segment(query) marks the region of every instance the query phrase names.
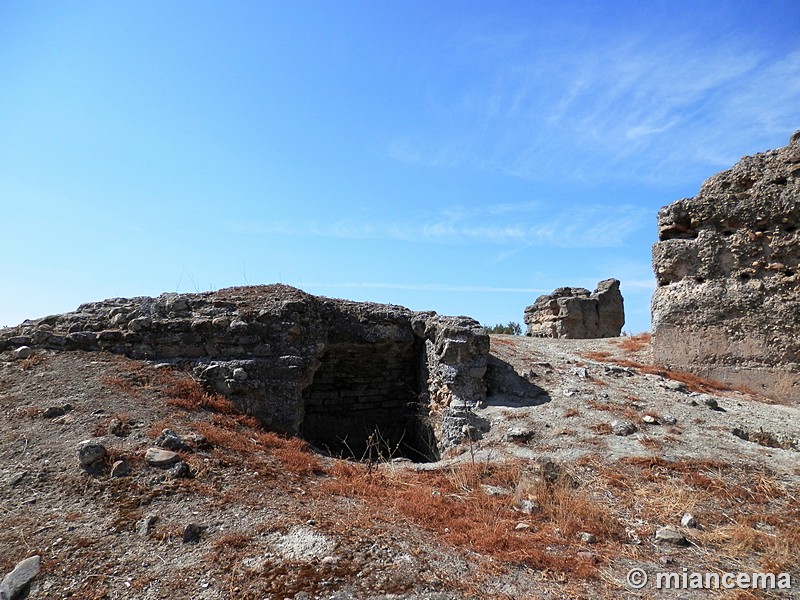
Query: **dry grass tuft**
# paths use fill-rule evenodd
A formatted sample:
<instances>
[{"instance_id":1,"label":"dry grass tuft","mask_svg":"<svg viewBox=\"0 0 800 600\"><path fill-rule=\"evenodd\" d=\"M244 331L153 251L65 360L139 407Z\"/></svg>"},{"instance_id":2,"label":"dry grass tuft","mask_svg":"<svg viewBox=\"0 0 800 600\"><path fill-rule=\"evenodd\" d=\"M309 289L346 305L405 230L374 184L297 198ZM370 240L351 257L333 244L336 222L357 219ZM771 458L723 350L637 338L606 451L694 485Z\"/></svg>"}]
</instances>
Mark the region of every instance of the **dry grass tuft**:
<instances>
[{"instance_id":1,"label":"dry grass tuft","mask_svg":"<svg viewBox=\"0 0 800 600\"><path fill-rule=\"evenodd\" d=\"M673 371L627 359L614 357L609 351L592 351L580 354L585 358L601 362L613 363L618 366L634 369L642 373L655 375L683 383L689 391L701 393L711 393L725 391L737 391L750 394L753 392L747 388L732 386L709 378L705 378L691 373L679 371Z\"/></svg>"},{"instance_id":2,"label":"dry grass tuft","mask_svg":"<svg viewBox=\"0 0 800 600\"><path fill-rule=\"evenodd\" d=\"M181 378L167 386L165 392L169 397L165 400L166 404L191 411L196 411L200 410L225 414L235 414L239 412L233 403L227 398L220 394L214 394L206 392L200 383L190 378Z\"/></svg>"},{"instance_id":3,"label":"dry grass tuft","mask_svg":"<svg viewBox=\"0 0 800 600\"><path fill-rule=\"evenodd\" d=\"M629 353L634 353L650 345L652 338L651 334L648 331L637 335L621 338L621 340L618 344L622 349Z\"/></svg>"},{"instance_id":4,"label":"dry grass tuft","mask_svg":"<svg viewBox=\"0 0 800 600\"><path fill-rule=\"evenodd\" d=\"M428 472L394 471L388 468L371 471L363 465L337 462L328 471L329 478L320 483L317 493L362 498L367 506L379 506L384 517L406 519L437 535L442 542L455 547L466 547L485 556L579 579L591 579L599 576L594 562L581 557L578 533L589 530L610 545L624 541L625 532L608 507L566 477L551 481L539 475L526 472L521 464L461 463L441 471ZM516 507L524 498L538 504L541 510L533 514L520 513ZM483 485L497 486L514 491L507 495L494 495L485 491ZM527 529L516 529L519 522L527 524Z\"/></svg>"},{"instance_id":5,"label":"dry grass tuft","mask_svg":"<svg viewBox=\"0 0 800 600\"><path fill-rule=\"evenodd\" d=\"M234 549L239 550L245 548L251 544L252 540L252 535L247 534L240 532L232 532L228 533L225 533L217 537L212 543L213 547L220 549Z\"/></svg>"},{"instance_id":6,"label":"dry grass tuft","mask_svg":"<svg viewBox=\"0 0 800 600\"><path fill-rule=\"evenodd\" d=\"M40 353L35 353L29 357L20 361L19 364L21 371L29 371L33 369L37 366L46 362L46 356Z\"/></svg>"}]
</instances>

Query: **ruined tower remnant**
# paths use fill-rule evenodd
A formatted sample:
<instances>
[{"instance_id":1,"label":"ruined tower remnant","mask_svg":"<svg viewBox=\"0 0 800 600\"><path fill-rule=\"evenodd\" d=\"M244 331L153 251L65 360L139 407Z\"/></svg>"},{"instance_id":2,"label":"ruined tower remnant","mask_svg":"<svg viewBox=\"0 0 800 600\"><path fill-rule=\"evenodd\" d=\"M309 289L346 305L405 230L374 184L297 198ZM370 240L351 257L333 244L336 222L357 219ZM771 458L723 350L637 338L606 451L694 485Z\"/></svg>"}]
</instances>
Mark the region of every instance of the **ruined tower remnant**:
<instances>
[{"instance_id":1,"label":"ruined tower remnant","mask_svg":"<svg viewBox=\"0 0 800 600\"><path fill-rule=\"evenodd\" d=\"M661 364L706 375L776 397L800 400L800 279L797 272L800 253L800 132L794 133L788 146L743 158L737 165L706 180L695 198L679 200L660 210L658 217L658 241L653 248L653 265L658 285L652 300L653 342L654 359Z\"/></svg>"},{"instance_id":2,"label":"ruined tower remnant","mask_svg":"<svg viewBox=\"0 0 800 600\"><path fill-rule=\"evenodd\" d=\"M233 288L200 294L164 294L158 297L119 298L81 305L75 312L25 322L14 328L0 329L0 352L24 346L61 350L107 351L135 358L172 362L192 369L195 376L209 388L228 396L242 411L255 416L271 429L303 436L317 446L359 457L371 448L370 437L381 440L391 451L415 460L435 460L439 449L457 442L470 415L464 410L484 400L489 337L473 318L440 316L433 312L414 312L399 306L345 301L314 296L284 285Z\"/></svg>"},{"instance_id":3,"label":"ruined tower remnant","mask_svg":"<svg viewBox=\"0 0 800 600\"><path fill-rule=\"evenodd\" d=\"M533 305L527 307L524 312L524 321L527 326L526 335L536 337L582 339L616 337L620 335L624 322L624 308L623 299L619 289L620 282L615 279L608 279L598 283L596 290L591 294L587 289L566 287L557 288L553 293L540 296Z\"/></svg>"}]
</instances>

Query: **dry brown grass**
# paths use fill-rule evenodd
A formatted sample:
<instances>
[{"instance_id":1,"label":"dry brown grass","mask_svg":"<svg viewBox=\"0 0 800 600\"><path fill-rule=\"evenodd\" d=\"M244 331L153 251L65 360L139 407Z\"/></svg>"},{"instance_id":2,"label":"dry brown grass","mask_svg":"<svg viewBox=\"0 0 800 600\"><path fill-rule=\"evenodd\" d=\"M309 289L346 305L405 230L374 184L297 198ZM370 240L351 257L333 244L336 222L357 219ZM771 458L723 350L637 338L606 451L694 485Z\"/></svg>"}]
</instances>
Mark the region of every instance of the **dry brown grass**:
<instances>
[{"instance_id":1,"label":"dry brown grass","mask_svg":"<svg viewBox=\"0 0 800 600\"><path fill-rule=\"evenodd\" d=\"M613 356L609 351L591 351L580 354L583 357L600 362L612 363L621 367L630 368L642 373L655 375L683 383L689 391L701 393L712 393L724 391L738 391L743 393L752 394L752 390L744 387L732 386L716 380L703 377L687 372L667 370L663 368Z\"/></svg>"},{"instance_id":2,"label":"dry brown grass","mask_svg":"<svg viewBox=\"0 0 800 600\"><path fill-rule=\"evenodd\" d=\"M46 362L46 356L40 353L36 353L27 358L19 361L19 366L22 371L28 371L33 370L37 366Z\"/></svg>"},{"instance_id":3,"label":"dry brown grass","mask_svg":"<svg viewBox=\"0 0 800 600\"><path fill-rule=\"evenodd\" d=\"M190 411L206 411L225 414L235 414L239 412L233 403L223 395L207 392L198 381L188 378L180 378L168 385L165 391L168 397L165 401L166 404Z\"/></svg>"},{"instance_id":4,"label":"dry brown grass","mask_svg":"<svg viewBox=\"0 0 800 600\"><path fill-rule=\"evenodd\" d=\"M772 473L763 470L732 465L721 461L697 460L667 461L657 457L629 457L612 466L586 460L595 469L597 485L611 489L618 502L618 514L648 515L648 536L656 526L678 522L683 513L699 514L703 529L686 531L693 542L745 570L776 572L796 570L800 565L800 501L794 491L788 488Z\"/></svg>"},{"instance_id":5,"label":"dry brown grass","mask_svg":"<svg viewBox=\"0 0 800 600\"><path fill-rule=\"evenodd\" d=\"M236 550L240 550L249 546L252 542L253 536L242 532L232 532L219 535L212 543L212 547L219 549Z\"/></svg>"},{"instance_id":6,"label":"dry brown grass","mask_svg":"<svg viewBox=\"0 0 800 600\"><path fill-rule=\"evenodd\" d=\"M634 353L650 345L652 340L652 336L648 331L637 335L621 338L618 343L619 347L629 353Z\"/></svg>"},{"instance_id":7,"label":"dry brown grass","mask_svg":"<svg viewBox=\"0 0 800 600\"><path fill-rule=\"evenodd\" d=\"M613 431L610 423L602 422L589 426L593 431L599 435L610 435Z\"/></svg>"},{"instance_id":8,"label":"dry brown grass","mask_svg":"<svg viewBox=\"0 0 800 600\"><path fill-rule=\"evenodd\" d=\"M319 483L318 493L361 498L368 505L377 504L386 518L391 518L390 510L399 518L406 519L437 535L441 543L456 547L466 547L485 556L580 579L597 577L596 568L592 561L577 555L580 548L578 533L588 530L612 545L623 540L624 530L608 508L582 488L576 488L569 478L553 481L525 472L520 464L463 463L442 471L424 472L381 470L371 472L363 465L338 462L328 470L329 478ZM541 508L540 512L528 515L517 512L516 505L522 499L534 500ZM483 483L514 490L513 494L502 496L487 494L482 487ZM527 523L528 529L515 529L519 522Z\"/></svg>"},{"instance_id":9,"label":"dry brown grass","mask_svg":"<svg viewBox=\"0 0 800 600\"><path fill-rule=\"evenodd\" d=\"M140 390L140 385L127 378L117 375L102 375L100 378L100 383L104 386L112 388L119 392L132 396L138 395Z\"/></svg>"}]
</instances>

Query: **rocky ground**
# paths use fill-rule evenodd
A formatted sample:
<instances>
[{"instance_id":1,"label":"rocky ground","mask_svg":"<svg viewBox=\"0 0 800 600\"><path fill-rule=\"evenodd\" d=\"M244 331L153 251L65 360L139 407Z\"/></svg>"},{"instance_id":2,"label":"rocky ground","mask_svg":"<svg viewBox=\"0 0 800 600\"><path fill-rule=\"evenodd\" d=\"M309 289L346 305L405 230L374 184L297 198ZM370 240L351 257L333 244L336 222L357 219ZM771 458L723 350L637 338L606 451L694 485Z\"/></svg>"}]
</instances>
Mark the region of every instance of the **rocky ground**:
<instances>
[{"instance_id":1,"label":"rocky ground","mask_svg":"<svg viewBox=\"0 0 800 600\"><path fill-rule=\"evenodd\" d=\"M631 597L797 597L800 580L800 410L680 373L667 373L651 366L647 336L606 340L555 340L493 335L487 404L476 409L463 443L438 463L356 463L325 457L299 441L265 432L221 397L206 394L189 376L170 366L146 363L104 353L39 351L24 359L0 353L0 574L8 573L24 558L39 555L42 565L29 590L30 598L608 598ZM625 581L630 568L641 568L654 580L656 572L790 572L794 590L657 590L652 582L639 591Z\"/></svg>"}]
</instances>

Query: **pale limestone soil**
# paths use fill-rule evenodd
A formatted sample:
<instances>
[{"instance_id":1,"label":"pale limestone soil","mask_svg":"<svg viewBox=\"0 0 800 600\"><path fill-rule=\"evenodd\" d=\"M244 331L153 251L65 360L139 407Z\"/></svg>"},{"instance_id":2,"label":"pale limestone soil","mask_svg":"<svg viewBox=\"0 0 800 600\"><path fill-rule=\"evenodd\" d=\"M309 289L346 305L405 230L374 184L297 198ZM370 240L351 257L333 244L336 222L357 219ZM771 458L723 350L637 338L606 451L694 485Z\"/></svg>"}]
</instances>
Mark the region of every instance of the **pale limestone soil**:
<instances>
[{"instance_id":1,"label":"pale limestone soil","mask_svg":"<svg viewBox=\"0 0 800 600\"><path fill-rule=\"evenodd\" d=\"M17 562L36 553L42 555L42 571L32 586L30 598L133 598L150 599L295 598L401 598L492 598L561 597L564 585L530 569L509 564L498 572L486 558L465 549L446 546L433 535L393 516L389 506L385 518L358 499L319 496L314 489L325 477L277 474L268 456L256 464L202 450L184 456L197 474L193 480L171 480L160 470L146 465L141 457L165 424L180 434L190 433L195 416L165 405L154 384L156 368L105 353L40 352L36 364L25 369L6 352L0 359L0 576L11 570ZM115 456L129 459L134 470L129 477L89 476L77 465L76 444L91 437L103 443ZM125 438L106 433L106 425L114 415L132 424ZM182 531L190 523L205 527L199 544L183 544ZM132 370L137 373L137 388L129 393L113 384L116 377L129 377ZM149 515L159 517L148 535L137 533L138 521ZM221 544L229 533L248 537L242 548ZM64 416L44 418L45 409L71 404ZM587 585L579 582L568 587L580 596ZM334 557L333 565L322 559Z\"/></svg>"},{"instance_id":2,"label":"pale limestone soil","mask_svg":"<svg viewBox=\"0 0 800 600\"><path fill-rule=\"evenodd\" d=\"M311 598L614 598L626 593L624 571L634 565L654 568L659 557L670 556L691 565L709 552L695 547L677 550L650 549L650 542L631 548L630 557L600 556L606 566L602 580L569 582L519 565L494 569L490 560L462 548L452 548L436 535L401 519L391 518L392 507L385 506L386 520L358 499L315 494L325 477L277 474L269 457L254 463L199 449L185 458L197 473L196 479L172 481L139 458L163 426L170 425L180 434L190 433L195 416L168 407L154 384L156 368L102 353L42 352L40 361L25 370L5 352L0 360L0 575L26 556L41 553L44 566L31 591L31 598L286 598L305 590ZM458 457L425 468L446 470L453 461L521 460L524 466L550 457L591 490L593 470L576 463L583 456L613 468L617 460L630 456L705 457L770 468L787 487L798 488L797 452L762 447L736 438L728 431L735 426L799 434L797 408L772 405L734 392L714 396L725 412L708 409L701 398L671 389L666 379L649 375L604 374L604 363L580 356L587 352L609 352L646 364L647 349L634 356L623 353L613 341L538 340L508 336L492 336L492 353L521 374L511 380L520 386L526 374L537 388L494 393L477 413L491 423L491 430L469 450L466 444ZM90 477L77 466L75 444L98 435L111 452L131 459L133 474L126 478ZM626 438L598 432L596 425L648 411L677 418L674 428L636 423L639 431ZM126 438L107 434L104 425L116 414L133 423ZM216 545L229 533L249 535L248 542L233 555ZM207 527L199 544L183 544L180 534L189 522ZM509 427L527 427L533 434L528 444L510 443L503 438ZM136 389L128 392L112 384L115 377L128 376L132 370L140 374ZM159 518L148 536L137 534L137 521L150 514ZM73 405L63 417L43 418L45 408ZM634 516L619 513L620 521L635 523ZM322 564L327 555L336 558L336 564ZM585 379L574 371L586 367Z\"/></svg>"},{"instance_id":3,"label":"pale limestone soil","mask_svg":"<svg viewBox=\"0 0 800 600\"><path fill-rule=\"evenodd\" d=\"M504 452L525 457L547 454L560 461L577 459L586 454L599 454L609 461L631 456L658 456L667 460L686 459L719 459L749 465L768 465L795 484L800 482L800 452L775 448L767 448L741 439L730 433L736 428L780 434L800 440L800 407L770 403L763 398L734 391L693 394L668 377L642 373L635 369L620 373L608 372L615 358L646 364L650 363L649 346L634 354L621 350L619 339L585 340L559 340L510 336L492 336L492 354L508 364L521 376L535 372L528 380L543 391L539 398L521 398L513 391L489 395L485 407L475 412L493 422L486 442L502 440L509 427L527 427L534 435L528 445L505 445ZM630 420L639 430L630 436L598 434L598 428L616 419ZM649 413L657 416L673 416L676 420L675 425L643 423L640 417ZM585 356L593 352L609 353L609 362L593 360ZM706 403L711 398L717 402L718 410L712 410Z\"/></svg>"},{"instance_id":4,"label":"pale limestone soil","mask_svg":"<svg viewBox=\"0 0 800 600\"><path fill-rule=\"evenodd\" d=\"M797 501L800 489L800 445L793 450L767 447L740 439L731 433L736 428L780 434L789 439L800 440L800 406L775 404L760 396L733 391L693 393L667 376L642 373L642 369L608 370L617 363L650 365L651 352L647 346L634 353L624 351L619 340L559 340L493 335L491 352L514 377L501 377L502 390L491 390L485 405L474 412L492 425L489 432L456 460L524 460L523 464L555 462L586 488L605 498L621 524L649 535L637 549L639 555L609 557L604 572L608 582L623 582L628 568L643 568L654 578L657 571L681 570L718 572L757 569L759 562L741 548L724 546L720 549L706 543L716 528L754 520L753 513L765 512L784 522L782 530L769 533L778 537L798 529L800 514ZM663 488L636 479L644 473L631 470L625 460L636 459L698 464L697 470L727 482L716 492L699 493L697 489ZM696 512L709 521L702 533L681 529L691 541L690 548L659 547L649 538L658 526L677 525L684 510ZM755 493L764 480L779 490L774 501L748 503L747 496ZM624 482L622 492L597 479L598 470L618 471ZM609 425L616 419L628 420L638 428L634 434L623 436L611 434ZM657 592L650 587L641 595L623 587L620 591L631 597L675 597L675 590ZM530 431L531 439L524 443L509 443L505 437L513 427ZM720 507L728 492L726 485L742 487L744 498ZM795 597L800 572L792 572L793 592L773 591L771 597ZM683 590L680 597L700 597L709 592ZM642 421L644 414L655 415L659 423L649 424ZM659 515L650 512L654 507L669 507ZM673 426L662 422L669 415L677 420ZM604 360L593 360L590 353L600 353Z\"/></svg>"}]
</instances>

